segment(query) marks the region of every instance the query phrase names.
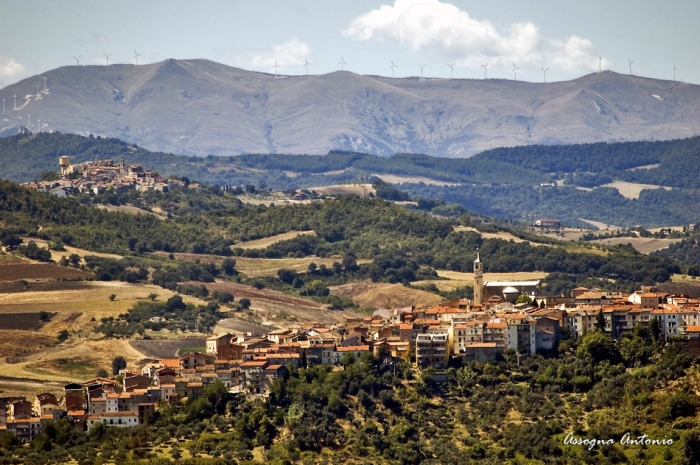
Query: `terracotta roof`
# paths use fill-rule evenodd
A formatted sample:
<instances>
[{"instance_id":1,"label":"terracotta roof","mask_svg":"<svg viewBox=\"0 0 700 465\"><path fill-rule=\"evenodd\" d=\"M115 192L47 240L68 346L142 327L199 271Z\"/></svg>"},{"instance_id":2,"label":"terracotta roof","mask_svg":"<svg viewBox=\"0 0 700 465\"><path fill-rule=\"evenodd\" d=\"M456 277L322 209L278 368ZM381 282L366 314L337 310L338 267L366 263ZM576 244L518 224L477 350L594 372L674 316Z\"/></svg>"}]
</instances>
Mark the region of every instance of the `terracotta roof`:
<instances>
[{"instance_id":1,"label":"terracotta roof","mask_svg":"<svg viewBox=\"0 0 700 465\"><path fill-rule=\"evenodd\" d=\"M354 351L368 351L369 349L369 345L358 345L360 346L355 346L337 347L336 350L337 352Z\"/></svg>"},{"instance_id":2,"label":"terracotta roof","mask_svg":"<svg viewBox=\"0 0 700 465\"><path fill-rule=\"evenodd\" d=\"M272 371L276 371L280 369L283 365L277 364L275 365L271 365L267 367L266 366L266 371L268 370Z\"/></svg>"}]
</instances>

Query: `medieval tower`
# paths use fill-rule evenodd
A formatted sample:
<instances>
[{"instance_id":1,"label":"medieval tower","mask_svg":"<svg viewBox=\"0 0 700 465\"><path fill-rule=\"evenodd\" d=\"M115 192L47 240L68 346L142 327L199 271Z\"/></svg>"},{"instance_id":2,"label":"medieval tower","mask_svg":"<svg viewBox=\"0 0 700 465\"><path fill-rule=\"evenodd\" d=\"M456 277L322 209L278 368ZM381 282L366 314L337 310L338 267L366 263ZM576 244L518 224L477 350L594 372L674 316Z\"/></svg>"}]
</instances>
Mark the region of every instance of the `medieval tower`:
<instances>
[{"instance_id":1,"label":"medieval tower","mask_svg":"<svg viewBox=\"0 0 700 465\"><path fill-rule=\"evenodd\" d=\"M473 304L483 305L484 288L483 275L483 265L480 259L479 253L477 249L477 255L473 265L474 276Z\"/></svg>"}]
</instances>

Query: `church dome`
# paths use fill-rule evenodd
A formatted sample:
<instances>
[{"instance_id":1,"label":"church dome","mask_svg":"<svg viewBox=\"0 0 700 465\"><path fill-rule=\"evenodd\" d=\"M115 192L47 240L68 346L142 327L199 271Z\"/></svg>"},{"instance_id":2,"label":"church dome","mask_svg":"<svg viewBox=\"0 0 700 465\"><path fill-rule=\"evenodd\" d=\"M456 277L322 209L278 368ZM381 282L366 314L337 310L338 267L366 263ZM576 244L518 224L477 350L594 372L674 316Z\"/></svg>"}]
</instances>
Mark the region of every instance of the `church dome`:
<instances>
[{"instance_id":1,"label":"church dome","mask_svg":"<svg viewBox=\"0 0 700 465\"><path fill-rule=\"evenodd\" d=\"M519 290L514 287L509 287L511 286L504 288L502 292L504 293L502 294L519 294L520 292Z\"/></svg>"}]
</instances>

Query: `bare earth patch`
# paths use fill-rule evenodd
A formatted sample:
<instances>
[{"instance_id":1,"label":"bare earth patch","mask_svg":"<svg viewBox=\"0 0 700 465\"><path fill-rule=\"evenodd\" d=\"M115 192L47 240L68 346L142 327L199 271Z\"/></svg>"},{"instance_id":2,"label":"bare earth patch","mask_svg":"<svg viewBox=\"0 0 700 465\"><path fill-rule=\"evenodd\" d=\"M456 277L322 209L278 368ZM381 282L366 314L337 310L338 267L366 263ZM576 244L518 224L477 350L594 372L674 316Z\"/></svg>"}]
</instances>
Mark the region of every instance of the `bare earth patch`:
<instances>
[{"instance_id":1,"label":"bare earth patch","mask_svg":"<svg viewBox=\"0 0 700 465\"><path fill-rule=\"evenodd\" d=\"M444 181L423 177L414 177L404 176L389 174L376 174L376 176L386 182L394 184L408 183L413 184L422 183L427 185L450 186L458 186L461 184L457 183Z\"/></svg>"},{"instance_id":2,"label":"bare earth patch","mask_svg":"<svg viewBox=\"0 0 700 465\"><path fill-rule=\"evenodd\" d=\"M597 221L580 218L578 219L584 222L585 222L594 226L600 230L617 230L622 229L624 228L618 226L612 225Z\"/></svg>"},{"instance_id":3,"label":"bare earth patch","mask_svg":"<svg viewBox=\"0 0 700 465\"><path fill-rule=\"evenodd\" d=\"M308 189L315 191L319 194L328 196L354 194L360 196L365 196L371 193L376 195L375 189L369 184L365 184L363 185L346 185L328 186L314 187Z\"/></svg>"},{"instance_id":4,"label":"bare earth patch","mask_svg":"<svg viewBox=\"0 0 700 465\"><path fill-rule=\"evenodd\" d=\"M374 283L369 280L351 283L330 287L331 293L341 296L350 298L357 304L362 307L385 308L404 307L413 305L420 306L431 306L436 304L443 300L441 297L435 294L415 289L407 288L400 284L378 283Z\"/></svg>"},{"instance_id":5,"label":"bare earth patch","mask_svg":"<svg viewBox=\"0 0 700 465\"><path fill-rule=\"evenodd\" d=\"M108 211L113 211L133 214L138 215L138 214L145 215L151 215L156 217L160 219L166 219L168 216L159 214L147 211L134 206L128 205L121 205L117 206L111 205L97 205L97 209L98 208L104 209Z\"/></svg>"}]
</instances>

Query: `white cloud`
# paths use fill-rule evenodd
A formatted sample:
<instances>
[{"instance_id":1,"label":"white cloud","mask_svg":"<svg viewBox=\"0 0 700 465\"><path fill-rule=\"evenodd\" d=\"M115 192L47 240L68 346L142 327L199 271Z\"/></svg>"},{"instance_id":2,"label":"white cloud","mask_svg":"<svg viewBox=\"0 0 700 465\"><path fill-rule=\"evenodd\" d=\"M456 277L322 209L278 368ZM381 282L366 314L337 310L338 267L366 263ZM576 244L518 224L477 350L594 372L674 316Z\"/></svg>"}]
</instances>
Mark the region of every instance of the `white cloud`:
<instances>
[{"instance_id":1,"label":"white cloud","mask_svg":"<svg viewBox=\"0 0 700 465\"><path fill-rule=\"evenodd\" d=\"M13 78L21 76L25 74L26 70L24 66L13 58L9 58L0 56L0 76Z\"/></svg>"},{"instance_id":2,"label":"white cloud","mask_svg":"<svg viewBox=\"0 0 700 465\"><path fill-rule=\"evenodd\" d=\"M279 72L284 73L284 67L291 65L302 65L310 54L311 50L309 45L296 39L291 39L281 44L273 46L270 50L256 53L250 53L244 60L249 66L269 72L275 72L272 68L276 62L281 67Z\"/></svg>"},{"instance_id":3,"label":"white cloud","mask_svg":"<svg viewBox=\"0 0 700 465\"><path fill-rule=\"evenodd\" d=\"M573 36L562 39L544 37L532 22L513 23L507 31L498 31L490 21L473 19L468 13L449 3L443 3L438 0L395 0L393 5L385 5L355 18L342 33L346 36L358 41L394 39L405 46L430 58L457 62L460 66L477 67L489 61L489 67L511 67L514 61L520 69L538 69L545 66L567 72L594 71L598 66L598 57L591 41L583 37ZM610 62L603 60L603 66L609 66Z\"/></svg>"}]
</instances>

